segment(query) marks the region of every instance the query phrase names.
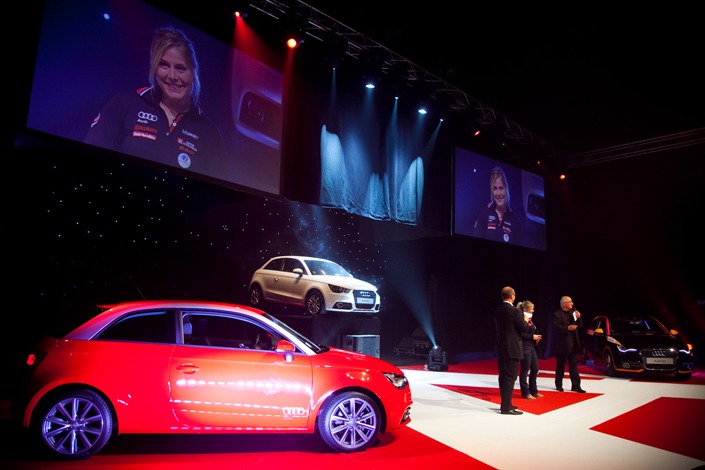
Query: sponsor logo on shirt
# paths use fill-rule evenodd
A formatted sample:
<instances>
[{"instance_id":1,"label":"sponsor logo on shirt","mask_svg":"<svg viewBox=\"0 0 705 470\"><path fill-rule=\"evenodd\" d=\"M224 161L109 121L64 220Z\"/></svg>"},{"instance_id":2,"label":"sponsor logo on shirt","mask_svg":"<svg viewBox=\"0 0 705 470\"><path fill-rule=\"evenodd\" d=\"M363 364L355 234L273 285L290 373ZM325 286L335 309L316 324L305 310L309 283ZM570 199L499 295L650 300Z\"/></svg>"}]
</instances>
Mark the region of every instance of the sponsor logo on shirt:
<instances>
[{"instance_id":1,"label":"sponsor logo on shirt","mask_svg":"<svg viewBox=\"0 0 705 470\"><path fill-rule=\"evenodd\" d=\"M158 120L158 116L155 115L151 113L144 111L139 111L138 114L138 122L142 123L143 124L148 124L151 122L155 122Z\"/></svg>"},{"instance_id":2,"label":"sponsor logo on shirt","mask_svg":"<svg viewBox=\"0 0 705 470\"><path fill-rule=\"evenodd\" d=\"M177 140L179 144L181 149L193 153L197 152L197 148L195 144L195 143L192 142L183 138L179 137Z\"/></svg>"},{"instance_id":3,"label":"sponsor logo on shirt","mask_svg":"<svg viewBox=\"0 0 705 470\"><path fill-rule=\"evenodd\" d=\"M189 168L191 164L191 159L189 155L185 153L181 153L180 155L179 153L177 160L179 165L183 168Z\"/></svg>"},{"instance_id":4,"label":"sponsor logo on shirt","mask_svg":"<svg viewBox=\"0 0 705 470\"><path fill-rule=\"evenodd\" d=\"M132 137L139 138L144 138L149 140L156 141L157 139L157 130L151 127L139 125L134 125L132 133Z\"/></svg>"},{"instance_id":5,"label":"sponsor logo on shirt","mask_svg":"<svg viewBox=\"0 0 705 470\"><path fill-rule=\"evenodd\" d=\"M191 139L197 140L199 139L198 135L195 134L185 129L181 129L182 133L187 136L193 138Z\"/></svg>"}]
</instances>

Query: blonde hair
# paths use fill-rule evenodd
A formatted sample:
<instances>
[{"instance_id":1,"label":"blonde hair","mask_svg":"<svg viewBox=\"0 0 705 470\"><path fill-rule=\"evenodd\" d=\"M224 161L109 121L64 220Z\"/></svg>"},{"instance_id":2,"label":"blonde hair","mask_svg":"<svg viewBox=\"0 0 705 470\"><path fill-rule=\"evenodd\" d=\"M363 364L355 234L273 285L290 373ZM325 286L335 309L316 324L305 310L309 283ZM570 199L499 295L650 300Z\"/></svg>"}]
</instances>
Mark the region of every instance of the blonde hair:
<instances>
[{"instance_id":1,"label":"blonde hair","mask_svg":"<svg viewBox=\"0 0 705 470\"><path fill-rule=\"evenodd\" d=\"M506 196L507 206L510 206L510 195L507 178L505 172L499 167L494 167L490 173L490 199L493 200L493 191L494 183L497 179L501 178L505 188Z\"/></svg>"},{"instance_id":2,"label":"blonde hair","mask_svg":"<svg viewBox=\"0 0 705 470\"><path fill-rule=\"evenodd\" d=\"M157 85L156 76L160 61L165 51L171 48L180 48L184 53L187 64L192 69L193 75L193 83L190 95L192 100L192 106L197 106L199 102L201 88L198 62L193 44L181 30L171 27L165 27L157 30L151 44L150 51L150 59L149 80L150 84L154 89L158 89Z\"/></svg>"}]
</instances>

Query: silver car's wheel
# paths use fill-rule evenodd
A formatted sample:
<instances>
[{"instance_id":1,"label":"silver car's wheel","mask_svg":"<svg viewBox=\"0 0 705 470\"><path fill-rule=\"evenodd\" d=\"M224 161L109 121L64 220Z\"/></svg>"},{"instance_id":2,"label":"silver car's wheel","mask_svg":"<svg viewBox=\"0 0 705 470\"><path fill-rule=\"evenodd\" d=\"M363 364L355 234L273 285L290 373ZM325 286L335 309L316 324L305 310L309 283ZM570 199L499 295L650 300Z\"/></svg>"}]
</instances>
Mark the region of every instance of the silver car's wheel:
<instances>
[{"instance_id":1,"label":"silver car's wheel","mask_svg":"<svg viewBox=\"0 0 705 470\"><path fill-rule=\"evenodd\" d=\"M307 295L305 302L306 313L312 316L322 315L327 313L325 306L325 301L322 295L319 291L314 290Z\"/></svg>"},{"instance_id":2,"label":"silver car's wheel","mask_svg":"<svg viewBox=\"0 0 705 470\"><path fill-rule=\"evenodd\" d=\"M250 288L249 297L250 305L256 307L260 307L263 302L263 294L262 290L259 285L255 284Z\"/></svg>"},{"instance_id":3,"label":"silver car's wheel","mask_svg":"<svg viewBox=\"0 0 705 470\"><path fill-rule=\"evenodd\" d=\"M34 431L37 438L51 457L67 460L77 460L87 458L94 455L106 445L112 434L113 418L109 407L102 397L90 390L75 390L63 393L54 397L44 404L35 422Z\"/></svg>"},{"instance_id":4,"label":"silver car's wheel","mask_svg":"<svg viewBox=\"0 0 705 470\"><path fill-rule=\"evenodd\" d=\"M375 402L363 393L357 392L344 392L339 395L331 397L324 406L318 418L318 430L325 443L335 451L348 453L365 450L375 442L379 433L381 420L379 408Z\"/></svg>"}]
</instances>

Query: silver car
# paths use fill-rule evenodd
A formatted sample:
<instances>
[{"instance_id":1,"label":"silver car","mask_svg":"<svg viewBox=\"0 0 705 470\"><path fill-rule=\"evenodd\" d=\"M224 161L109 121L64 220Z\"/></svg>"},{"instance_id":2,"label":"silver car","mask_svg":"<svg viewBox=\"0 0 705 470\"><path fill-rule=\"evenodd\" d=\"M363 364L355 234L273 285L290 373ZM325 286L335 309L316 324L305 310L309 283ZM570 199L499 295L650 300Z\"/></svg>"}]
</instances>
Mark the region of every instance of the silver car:
<instances>
[{"instance_id":1,"label":"silver car","mask_svg":"<svg viewBox=\"0 0 705 470\"><path fill-rule=\"evenodd\" d=\"M380 312L381 301L377 288L373 284L357 279L340 265L330 260L305 256L279 256L270 259L260 268L254 272L249 285L249 301L252 306L262 308L264 301L304 307L304 312L312 316L325 314L329 312L375 314Z\"/></svg>"}]
</instances>

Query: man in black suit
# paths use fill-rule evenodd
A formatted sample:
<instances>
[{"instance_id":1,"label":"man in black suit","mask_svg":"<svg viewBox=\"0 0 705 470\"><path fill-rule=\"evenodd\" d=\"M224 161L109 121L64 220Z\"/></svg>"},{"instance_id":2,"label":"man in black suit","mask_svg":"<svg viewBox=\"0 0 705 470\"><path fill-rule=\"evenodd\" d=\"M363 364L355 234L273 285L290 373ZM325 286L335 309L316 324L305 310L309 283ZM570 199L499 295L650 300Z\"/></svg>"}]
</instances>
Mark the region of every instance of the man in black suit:
<instances>
[{"instance_id":1,"label":"man in black suit","mask_svg":"<svg viewBox=\"0 0 705 470\"><path fill-rule=\"evenodd\" d=\"M556 389L560 392L564 391L562 384L564 375L564 367L567 359L569 370L569 374L571 381L571 390L580 393L586 393L581 387L581 380L578 369L578 355L580 351L580 340L578 334L578 328L582 326L582 318L580 312L575 309L572 299L568 296L563 296L560 300L560 308L554 312L553 324L556 337L554 344L554 351L556 359L555 374L555 383Z\"/></svg>"},{"instance_id":2,"label":"man in black suit","mask_svg":"<svg viewBox=\"0 0 705 470\"><path fill-rule=\"evenodd\" d=\"M517 379L519 362L523 358L522 333L526 332L527 327L520 310L513 305L516 297L514 289L508 286L502 289L501 294L503 300L500 306L495 310L494 317L497 339L498 377L501 400L500 413L510 415L519 415L524 414L511 404L515 383Z\"/></svg>"}]
</instances>

